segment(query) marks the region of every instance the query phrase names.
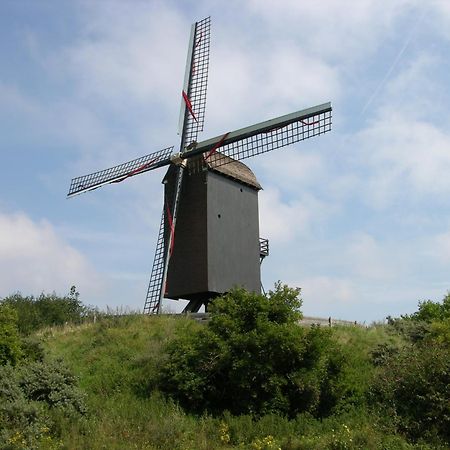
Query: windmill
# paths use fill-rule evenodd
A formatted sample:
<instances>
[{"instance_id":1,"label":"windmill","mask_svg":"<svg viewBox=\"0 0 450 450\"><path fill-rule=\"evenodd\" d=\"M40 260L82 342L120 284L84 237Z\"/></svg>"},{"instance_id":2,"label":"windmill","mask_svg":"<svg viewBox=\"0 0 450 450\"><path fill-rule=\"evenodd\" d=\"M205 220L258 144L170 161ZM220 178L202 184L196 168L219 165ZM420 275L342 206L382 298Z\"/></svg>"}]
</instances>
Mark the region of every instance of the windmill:
<instances>
[{"instance_id":1,"label":"windmill","mask_svg":"<svg viewBox=\"0 0 450 450\"><path fill-rule=\"evenodd\" d=\"M154 260L143 313L161 313L163 298L189 299L186 311L197 311L202 304L238 285L253 291L260 291L260 263L268 253L268 241L259 238L259 225L257 195L261 187L253 173L241 160L304 140L331 131L331 103L326 103L234 131L197 143L198 132L203 131L205 114L210 42L210 17L192 24L182 96L179 126L181 140L178 153L172 146L108 169L72 179L68 197L99 188L104 185L123 181L133 176L162 167L169 166L164 179L164 202Z\"/></svg>"}]
</instances>

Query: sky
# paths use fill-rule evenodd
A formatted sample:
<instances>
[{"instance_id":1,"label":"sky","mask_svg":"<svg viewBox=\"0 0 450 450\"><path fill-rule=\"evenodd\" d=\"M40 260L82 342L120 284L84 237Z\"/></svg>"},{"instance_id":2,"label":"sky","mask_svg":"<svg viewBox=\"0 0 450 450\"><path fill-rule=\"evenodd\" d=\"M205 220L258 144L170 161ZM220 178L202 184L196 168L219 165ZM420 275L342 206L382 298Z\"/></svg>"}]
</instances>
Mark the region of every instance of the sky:
<instances>
[{"instance_id":1,"label":"sky","mask_svg":"<svg viewBox=\"0 0 450 450\"><path fill-rule=\"evenodd\" d=\"M293 0L163 1L141 0L1 0L0 7L0 299L16 292L38 296L43 292L64 295L75 285L83 302L103 309L142 310L154 254L162 204L162 171L154 171L66 200L70 178L100 170L179 143L177 129L186 55L191 23L211 15L211 52L205 128L199 140L329 101L333 104L333 130L328 134L246 160L264 189L260 193L260 234L270 240L270 255L262 265L262 281L267 291L277 280L302 290L304 315L371 322L416 311L419 300L441 300L450 288L450 2L443 0L324 0L317 2ZM176 311L180 302L170 302L165 308Z\"/></svg>"}]
</instances>

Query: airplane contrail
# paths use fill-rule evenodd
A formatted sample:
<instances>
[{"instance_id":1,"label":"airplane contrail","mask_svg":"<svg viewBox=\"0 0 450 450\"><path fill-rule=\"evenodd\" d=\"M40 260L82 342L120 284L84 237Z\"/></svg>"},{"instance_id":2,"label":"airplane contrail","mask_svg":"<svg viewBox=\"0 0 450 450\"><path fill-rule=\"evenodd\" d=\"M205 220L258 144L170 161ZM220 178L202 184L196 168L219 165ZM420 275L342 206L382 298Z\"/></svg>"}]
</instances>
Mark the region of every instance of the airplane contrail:
<instances>
[{"instance_id":1,"label":"airplane contrail","mask_svg":"<svg viewBox=\"0 0 450 450\"><path fill-rule=\"evenodd\" d=\"M425 9L418 19L415 24L411 29L409 34L403 45L389 69L368 100L362 110L360 115L364 115L366 111L387 81L408 47L412 40L416 32L419 25L422 21L425 15L426 11Z\"/></svg>"}]
</instances>

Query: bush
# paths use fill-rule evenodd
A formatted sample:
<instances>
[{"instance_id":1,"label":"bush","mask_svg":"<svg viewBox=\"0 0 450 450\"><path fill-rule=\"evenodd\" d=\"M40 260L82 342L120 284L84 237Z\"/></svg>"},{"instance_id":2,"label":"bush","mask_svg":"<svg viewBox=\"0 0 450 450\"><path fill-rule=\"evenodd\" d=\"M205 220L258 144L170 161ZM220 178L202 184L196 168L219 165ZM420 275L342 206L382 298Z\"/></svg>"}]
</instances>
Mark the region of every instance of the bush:
<instances>
[{"instance_id":1,"label":"bush","mask_svg":"<svg viewBox=\"0 0 450 450\"><path fill-rule=\"evenodd\" d=\"M15 365L22 356L21 342L17 327L18 319L16 311L11 307L4 304L0 304L0 366L8 363Z\"/></svg>"},{"instance_id":2,"label":"bush","mask_svg":"<svg viewBox=\"0 0 450 450\"><path fill-rule=\"evenodd\" d=\"M188 409L198 413L205 411L217 413L227 410L234 414L243 414L259 415L272 413L293 416L300 412L318 413L322 402L322 389L325 385L325 380L332 374L329 370L331 341L329 330L317 327L307 330L298 326L297 321L301 316L299 290L277 284L274 291L269 292L267 297L238 289L214 301L211 310L212 317L207 326L195 333L181 333L168 347L168 358L162 369L161 388ZM337 373L338 369L334 368L333 373Z\"/></svg>"},{"instance_id":3,"label":"bush","mask_svg":"<svg viewBox=\"0 0 450 450\"><path fill-rule=\"evenodd\" d=\"M17 369L13 369L9 364L0 368L0 449L31 449L38 448L38 442L49 429L47 425L48 420L45 413L45 408L37 402L30 402L26 397L20 387Z\"/></svg>"},{"instance_id":4,"label":"bush","mask_svg":"<svg viewBox=\"0 0 450 450\"><path fill-rule=\"evenodd\" d=\"M2 300L2 305L8 305L14 309L17 313L18 319L18 327L21 334L28 335L37 330L46 326L63 325L67 323L80 323L87 317L92 316L96 313L96 309L83 305L79 298L79 294L73 285L69 294L63 297L59 297L54 293L49 295L45 294L41 294L37 299L32 296L24 297L19 293L9 296Z\"/></svg>"},{"instance_id":5,"label":"bush","mask_svg":"<svg viewBox=\"0 0 450 450\"><path fill-rule=\"evenodd\" d=\"M429 339L439 343L450 348L450 318L445 320L432 323L430 328Z\"/></svg>"},{"instance_id":6,"label":"bush","mask_svg":"<svg viewBox=\"0 0 450 450\"><path fill-rule=\"evenodd\" d=\"M441 303L428 300L419 302L418 311L410 315L403 315L399 318L387 317L389 328L394 332L407 338L414 343L419 343L422 341L436 338L442 341L450 342L450 329L448 324L450 324L450 293L448 293Z\"/></svg>"},{"instance_id":7,"label":"bush","mask_svg":"<svg viewBox=\"0 0 450 450\"><path fill-rule=\"evenodd\" d=\"M45 356L45 351L42 342L38 337L32 335L23 337L22 336L21 343L23 355L23 360L31 362L32 361L43 361Z\"/></svg>"},{"instance_id":8,"label":"bush","mask_svg":"<svg viewBox=\"0 0 450 450\"><path fill-rule=\"evenodd\" d=\"M406 338L410 341L414 343L419 342L423 340L429 335L431 328L431 324L425 321L421 320L411 320L410 318L403 317L393 319L388 317L388 324L391 331L392 332Z\"/></svg>"},{"instance_id":9,"label":"bush","mask_svg":"<svg viewBox=\"0 0 450 450\"><path fill-rule=\"evenodd\" d=\"M430 323L436 321L440 321L450 319L450 291L444 298L441 303L428 300L420 302L418 306L418 311L417 311L411 315L406 315L402 316L403 319L412 320L412 321Z\"/></svg>"},{"instance_id":10,"label":"bush","mask_svg":"<svg viewBox=\"0 0 450 450\"><path fill-rule=\"evenodd\" d=\"M71 415L74 413L83 414L87 411L84 400L84 395L78 390L76 378L60 360L45 362L34 362L20 368L19 380L19 384L27 399L34 401L44 402L51 408L57 408L61 410L66 414Z\"/></svg>"},{"instance_id":11,"label":"bush","mask_svg":"<svg viewBox=\"0 0 450 450\"><path fill-rule=\"evenodd\" d=\"M422 438L431 440L435 439L450 443L450 349L435 342L428 342L421 345L410 345L386 356L377 375L371 391L372 397L381 409L385 411L398 421L398 429L414 440Z\"/></svg>"},{"instance_id":12,"label":"bush","mask_svg":"<svg viewBox=\"0 0 450 450\"><path fill-rule=\"evenodd\" d=\"M83 394L77 389L75 377L59 361L49 361L47 362L36 362L14 368L10 365L0 366L0 449L16 449L61 448L60 443L53 439L58 425L66 418L72 422L86 412Z\"/></svg>"}]
</instances>

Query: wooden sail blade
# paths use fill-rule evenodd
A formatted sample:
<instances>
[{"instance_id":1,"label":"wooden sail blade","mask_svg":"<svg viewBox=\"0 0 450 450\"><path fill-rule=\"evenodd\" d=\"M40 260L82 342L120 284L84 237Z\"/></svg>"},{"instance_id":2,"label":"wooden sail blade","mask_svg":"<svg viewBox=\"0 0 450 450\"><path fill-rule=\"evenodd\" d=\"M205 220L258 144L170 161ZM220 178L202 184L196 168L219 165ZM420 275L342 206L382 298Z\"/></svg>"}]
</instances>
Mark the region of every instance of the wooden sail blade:
<instances>
[{"instance_id":1,"label":"wooden sail blade","mask_svg":"<svg viewBox=\"0 0 450 450\"><path fill-rule=\"evenodd\" d=\"M182 93L179 127L179 133L182 137L182 146L184 147L197 140L198 133L203 130L206 106L206 97L208 77L210 40L210 16L193 24L187 58L185 78Z\"/></svg>"},{"instance_id":2,"label":"wooden sail blade","mask_svg":"<svg viewBox=\"0 0 450 450\"><path fill-rule=\"evenodd\" d=\"M106 184L118 182L122 181L132 176L170 164L169 157L173 151L173 147L169 147L142 157L136 159L110 168L79 177L73 178L70 185L68 196L69 197L98 188Z\"/></svg>"},{"instance_id":3,"label":"wooden sail blade","mask_svg":"<svg viewBox=\"0 0 450 450\"><path fill-rule=\"evenodd\" d=\"M164 274L165 250L165 239L164 235L165 225L165 211L163 206L163 208L160 225L154 257L150 279L143 311L147 314L156 314L160 312L161 286Z\"/></svg>"},{"instance_id":4,"label":"wooden sail blade","mask_svg":"<svg viewBox=\"0 0 450 450\"><path fill-rule=\"evenodd\" d=\"M183 158L188 158L203 153L206 159L217 167L230 161L222 156L223 155L239 160L247 158L295 143L330 131L332 123L332 111L331 102L320 105L263 122L222 135L199 143L190 151L183 153Z\"/></svg>"},{"instance_id":5,"label":"wooden sail blade","mask_svg":"<svg viewBox=\"0 0 450 450\"><path fill-rule=\"evenodd\" d=\"M197 140L198 133L203 130L204 119L206 106L206 96L208 76L210 39L210 16L193 24L188 51L185 78L182 93L182 102L180 116L179 132L181 136L180 152L183 152L186 147ZM171 255L174 242L174 235L183 181L184 165L178 165L176 187L172 207L169 213L171 217L170 226L172 230L168 237L165 249L161 250L165 257L161 257L163 265L161 272L152 273L150 284L152 291L147 293L146 305L156 305L157 313L161 312ZM153 287L159 284L159 301L155 301L156 291ZM150 306L143 309L150 313Z\"/></svg>"}]
</instances>

